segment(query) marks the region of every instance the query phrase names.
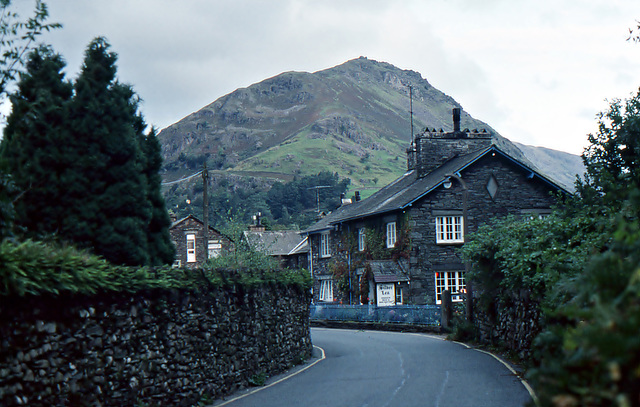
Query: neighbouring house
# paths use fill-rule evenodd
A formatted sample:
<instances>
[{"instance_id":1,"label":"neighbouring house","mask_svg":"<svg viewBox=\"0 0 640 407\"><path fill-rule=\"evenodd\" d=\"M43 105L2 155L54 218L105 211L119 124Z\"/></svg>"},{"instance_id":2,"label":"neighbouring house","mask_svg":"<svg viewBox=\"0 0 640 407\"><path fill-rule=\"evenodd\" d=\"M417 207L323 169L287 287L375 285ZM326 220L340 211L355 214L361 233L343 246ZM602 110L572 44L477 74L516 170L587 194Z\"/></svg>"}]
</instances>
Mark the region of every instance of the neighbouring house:
<instances>
[{"instance_id":1,"label":"neighbouring house","mask_svg":"<svg viewBox=\"0 0 640 407\"><path fill-rule=\"evenodd\" d=\"M261 224L260 216L259 212L254 218L256 223L249 226L249 230L244 232L244 237L249 245L252 249L261 252L278 259L282 268L300 269L304 268L308 268L308 254L309 250L306 236L302 236L300 231L293 230L269 231Z\"/></svg>"},{"instance_id":2,"label":"neighbouring house","mask_svg":"<svg viewBox=\"0 0 640 407\"><path fill-rule=\"evenodd\" d=\"M232 248L232 241L210 225L208 236L205 240L204 222L192 215L190 215L178 220L173 219L170 229L170 235L176 249L176 259L173 266L194 269L202 267L209 258L214 258L229 252Z\"/></svg>"},{"instance_id":3,"label":"neighbouring house","mask_svg":"<svg viewBox=\"0 0 640 407\"><path fill-rule=\"evenodd\" d=\"M449 289L453 294L452 301L460 301L465 290L465 264L456 252L470 233L493 218L509 215L521 215L523 219L544 216L550 213L558 192L571 193L558 183L542 174L522 158L516 158L492 143L491 135L485 131L460 131L460 109L454 109L454 130L448 132L427 129L416 137L407 152L407 172L366 199L360 200L357 192L353 202L343 199L343 205L303 232L309 239L310 271L314 279L314 302L337 301L344 303L366 303L382 305L405 304L440 304L442 291Z\"/></svg>"}]
</instances>

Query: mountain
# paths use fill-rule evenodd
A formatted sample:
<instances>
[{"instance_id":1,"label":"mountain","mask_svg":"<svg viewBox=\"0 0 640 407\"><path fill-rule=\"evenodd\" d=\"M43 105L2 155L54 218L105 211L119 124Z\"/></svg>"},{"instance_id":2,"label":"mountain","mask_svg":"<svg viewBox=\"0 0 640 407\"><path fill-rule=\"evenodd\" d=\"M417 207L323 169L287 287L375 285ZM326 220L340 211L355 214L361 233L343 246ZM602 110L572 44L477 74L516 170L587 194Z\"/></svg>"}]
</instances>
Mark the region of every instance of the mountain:
<instances>
[{"instance_id":1,"label":"mountain","mask_svg":"<svg viewBox=\"0 0 640 407\"><path fill-rule=\"evenodd\" d=\"M398 68L390 64L361 57L335 67L313 73L301 72L286 72L226 95L159 132L164 160L164 180L173 180L195 172L206 162L215 179L230 179L237 183L247 179L268 184L276 180L290 180L296 175L308 175L327 170L351 179L352 189L363 190L365 196L396 178L406 170L406 150L412 139L409 90L409 84L412 88L413 134L420 132L426 127L452 131L452 107L462 107L454 99L433 87L417 72ZM495 143L517 157L529 161L542 172L568 186L572 184L576 174L583 171L580 157L540 148L514 144L494 131L489 125L462 111L461 128L485 129L491 133Z\"/></svg>"}]
</instances>

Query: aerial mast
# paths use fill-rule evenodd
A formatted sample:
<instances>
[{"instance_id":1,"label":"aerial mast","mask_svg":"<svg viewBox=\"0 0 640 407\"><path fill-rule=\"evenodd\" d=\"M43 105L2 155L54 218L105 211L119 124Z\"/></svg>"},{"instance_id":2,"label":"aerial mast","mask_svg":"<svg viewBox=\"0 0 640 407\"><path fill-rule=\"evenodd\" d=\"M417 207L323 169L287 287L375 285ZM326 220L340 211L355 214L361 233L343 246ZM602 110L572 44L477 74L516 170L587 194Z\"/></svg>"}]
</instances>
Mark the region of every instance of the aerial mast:
<instances>
[{"instance_id":1,"label":"aerial mast","mask_svg":"<svg viewBox=\"0 0 640 407\"><path fill-rule=\"evenodd\" d=\"M412 95L413 88L411 84L408 85L407 85L409 89L410 103L410 109L409 113L410 113L411 133L411 143L413 146L414 142L414 127L413 120Z\"/></svg>"},{"instance_id":2,"label":"aerial mast","mask_svg":"<svg viewBox=\"0 0 640 407\"><path fill-rule=\"evenodd\" d=\"M331 186L322 185L320 186L316 186L308 188L306 189L315 189L316 191L317 210L318 215L320 213L319 206L319 189L324 188L330 188Z\"/></svg>"}]
</instances>

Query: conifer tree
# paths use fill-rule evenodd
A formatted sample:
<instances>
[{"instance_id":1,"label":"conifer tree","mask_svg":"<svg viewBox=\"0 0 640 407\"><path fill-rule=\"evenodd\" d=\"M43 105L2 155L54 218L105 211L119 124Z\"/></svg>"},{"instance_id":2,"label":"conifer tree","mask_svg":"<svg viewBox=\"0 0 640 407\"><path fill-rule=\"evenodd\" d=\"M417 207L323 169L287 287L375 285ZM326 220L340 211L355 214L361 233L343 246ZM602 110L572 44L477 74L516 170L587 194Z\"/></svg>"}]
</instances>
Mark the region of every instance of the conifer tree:
<instances>
[{"instance_id":1,"label":"conifer tree","mask_svg":"<svg viewBox=\"0 0 640 407\"><path fill-rule=\"evenodd\" d=\"M130 86L119 83L116 78L116 65L117 55L109 50L110 46L104 38L97 38L90 43L85 53L85 57L81 72L75 84L75 94L71 106L70 126L76 147L78 169L75 174L78 182L72 193L77 203L75 210L78 221L78 229L67 231L77 243L88 242L95 252L117 264L146 264L150 262L147 238L147 228L151 220L152 208L147 196L147 186L144 174L145 158L138 139L138 99Z\"/></svg>"},{"instance_id":2,"label":"conifer tree","mask_svg":"<svg viewBox=\"0 0 640 407\"><path fill-rule=\"evenodd\" d=\"M144 174L146 178L147 190L147 196L152 208L151 218L147 229L149 256L152 265L167 264L172 263L175 256L175 249L171 240L168 230L171 225L171 221L167 212L164 199L161 193L161 178L159 174L162 164L161 147L157 137L155 128L152 128L149 134L145 135L144 130L146 126L140 116L138 132L140 144L145 157L145 161Z\"/></svg>"},{"instance_id":3,"label":"conifer tree","mask_svg":"<svg viewBox=\"0 0 640 407\"><path fill-rule=\"evenodd\" d=\"M65 151L69 143L66 121L68 105L72 95L72 84L65 80L63 71L65 63L61 56L46 47L40 47L31 53L15 94L11 95L12 113L9 117L0 149L0 155L3 159L4 166L11 175L19 194L15 201L16 221L19 227L26 229L31 237L54 233L61 228L67 205L64 195L58 192L66 188L61 183L71 164Z\"/></svg>"},{"instance_id":4,"label":"conifer tree","mask_svg":"<svg viewBox=\"0 0 640 407\"><path fill-rule=\"evenodd\" d=\"M25 228L28 236L51 236L83 248L88 248L115 264L138 265L172 263L174 254L168 231L169 220L160 191L160 178L158 174L161 164L160 148L153 128L147 135L144 119L138 111L139 99L131 87L116 80L116 55L104 38L97 38L88 45L80 75L73 85L65 82L61 71L65 63L47 47L33 53L28 63L28 72L22 76L17 93L11 97L14 104L0 149L0 156L5 159L20 191L16 222Z\"/></svg>"}]
</instances>

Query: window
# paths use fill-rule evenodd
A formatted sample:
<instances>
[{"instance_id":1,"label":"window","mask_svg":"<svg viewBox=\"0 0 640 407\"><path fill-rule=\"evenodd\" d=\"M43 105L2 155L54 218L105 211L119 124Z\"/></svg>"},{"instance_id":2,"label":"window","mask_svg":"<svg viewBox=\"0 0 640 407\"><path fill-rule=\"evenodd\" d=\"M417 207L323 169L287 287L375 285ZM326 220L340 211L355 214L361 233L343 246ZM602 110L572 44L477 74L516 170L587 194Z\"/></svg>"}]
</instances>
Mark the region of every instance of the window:
<instances>
[{"instance_id":1,"label":"window","mask_svg":"<svg viewBox=\"0 0 640 407\"><path fill-rule=\"evenodd\" d=\"M196 235L194 234L187 234L186 236L187 256L187 260L185 260L189 263L192 262L196 262Z\"/></svg>"},{"instance_id":2,"label":"window","mask_svg":"<svg viewBox=\"0 0 640 407\"><path fill-rule=\"evenodd\" d=\"M440 216L436 217L436 243L464 243L463 226L463 217L458 215L459 216Z\"/></svg>"},{"instance_id":3,"label":"window","mask_svg":"<svg viewBox=\"0 0 640 407\"><path fill-rule=\"evenodd\" d=\"M441 304L442 298L442 292L448 289L452 294L452 302L461 302L463 299L460 293L464 293L466 289L464 278L464 272L460 271L452 271L448 272L435 272L435 282L436 304Z\"/></svg>"},{"instance_id":4,"label":"window","mask_svg":"<svg viewBox=\"0 0 640 407\"><path fill-rule=\"evenodd\" d=\"M319 295L318 299L321 301L333 302L333 280L326 279L328 280L320 280L320 286Z\"/></svg>"},{"instance_id":5,"label":"window","mask_svg":"<svg viewBox=\"0 0 640 407\"><path fill-rule=\"evenodd\" d=\"M366 246L366 239L365 241L366 235L365 228L359 228L358 231L358 251L362 252L363 251L365 250Z\"/></svg>"},{"instance_id":6,"label":"window","mask_svg":"<svg viewBox=\"0 0 640 407\"><path fill-rule=\"evenodd\" d=\"M386 242L387 248L391 248L395 247L396 239L396 222L389 222L391 223L387 223L387 229L386 238L387 236Z\"/></svg>"},{"instance_id":7,"label":"window","mask_svg":"<svg viewBox=\"0 0 640 407\"><path fill-rule=\"evenodd\" d=\"M209 240L208 245L208 258L216 258L220 256L221 254L222 245L220 241L218 240Z\"/></svg>"},{"instance_id":8,"label":"window","mask_svg":"<svg viewBox=\"0 0 640 407\"><path fill-rule=\"evenodd\" d=\"M400 305L403 304L403 291L401 286L399 282L396 287L395 293L396 297L395 302L396 300L396 304Z\"/></svg>"},{"instance_id":9,"label":"window","mask_svg":"<svg viewBox=\"0 0 640 407\"><path fill-rule=\"evenodd\" d=\"M329 257L331 256L330 247L330 236L328 231L327 233L325 233L321 234L320 239L320 256L323 257Z\"/></svg>"}]
</instances>

